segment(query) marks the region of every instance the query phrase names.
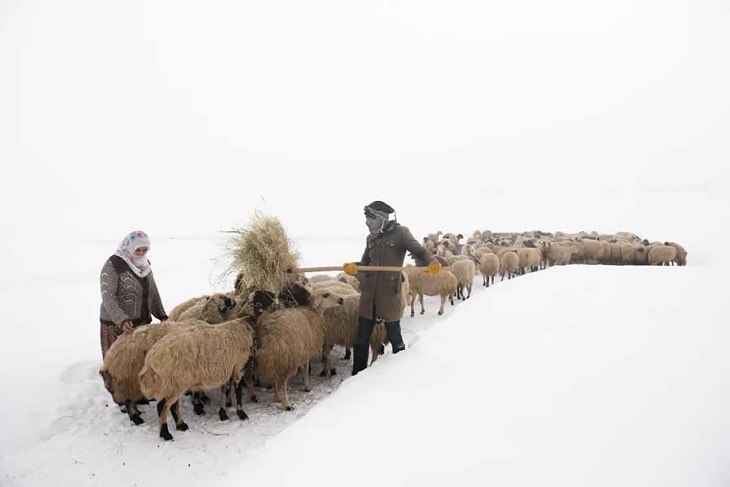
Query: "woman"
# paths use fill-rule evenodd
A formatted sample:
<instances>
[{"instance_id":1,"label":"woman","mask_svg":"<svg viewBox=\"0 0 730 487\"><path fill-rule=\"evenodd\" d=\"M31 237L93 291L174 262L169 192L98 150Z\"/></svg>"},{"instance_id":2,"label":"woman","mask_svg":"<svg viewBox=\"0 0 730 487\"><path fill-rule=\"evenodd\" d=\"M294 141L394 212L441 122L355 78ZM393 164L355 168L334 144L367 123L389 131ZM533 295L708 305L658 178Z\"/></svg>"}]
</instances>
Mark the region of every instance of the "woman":
<instances>
[{"instance_id":1,"label":"woman","mask_svg":"<svg viewBox=\"0 0 730 487\"><path fill-rule=\"evenodd\" d=\"M135 327L151 323L153 315L161 321L168 319L153 276L150 262L147 257L150 247L150 239L144 231L136 230L125 236L115 253L107 259L102 269L100 278L102 303L100 311L102 356L105 357L107 351L118 337L125 333L131 333Z\"/></svg>"}]
</instances>

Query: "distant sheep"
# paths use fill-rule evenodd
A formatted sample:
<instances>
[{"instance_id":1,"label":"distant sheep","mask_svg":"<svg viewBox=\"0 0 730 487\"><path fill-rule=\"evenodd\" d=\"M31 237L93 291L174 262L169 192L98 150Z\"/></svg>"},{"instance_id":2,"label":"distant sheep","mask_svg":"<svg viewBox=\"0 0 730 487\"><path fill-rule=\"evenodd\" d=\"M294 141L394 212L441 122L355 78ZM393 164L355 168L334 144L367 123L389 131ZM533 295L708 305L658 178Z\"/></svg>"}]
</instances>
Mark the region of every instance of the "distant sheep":
<instances>
[{"instance_id":1,"label":"distant sheep","mask_svg":"<svg viewBox=\"0 0 730 487\"><path fill-rule=\"evenodd\" d=\"M308 371L309 361L314 358L321 357L325 336L324 311L330 307L343 305L345 299L325 288L315 288L312 292L309 306L293 307L263 312L257 321L257 341L258 347L256 361L257 370L263 379L273 386L276 399L286 411L293 409L288 397L288 381L300 367L305 367L305 389L309 386Z\"/></svg>"},{"instance_id":2,"label":"distant sheep","mask_svg":"<svg viewBox=\"0 0 730 487\"><path fill-rule=\"evenodd\" d=\"M509 280L514 274L515 276L519 269L519 258L516 252L512 250L510 250L503 253L500 260L501 278L502 282L506 274Z\"/></svg>"},{"instance_id":3,"label":"distant sheep","mask_svg":"<svg viewBox=\"0 0 730 487\"><path fill-rule=\"evenodd\" d=\"M518 262L519 261L518 269L520 274L525 274L527 268L532 272L537 272L540 268L542 257L542 253L540 249L527 247L517 249Z\"/></svg>"},{"instance_id":4,"label":"distant sheep","mask_svg":"<svg viewBox=\"0 0 730 487\"><path fill-rule=\"evenodd\" d=\"M487 287L491 284L494 284L494 278L500 271L500 261L496 254L489 252L482 252L479 257L479 265L478 263L479 271L483 277L483 285Z\"/></svg>"},{"instance_id":5,"label":"distant sheep","mask_svg":"<svg viewBox=\"0 0 730 487\"><path fill-rule=\"evenodd\" d=\"M443 315L446 300L449 299L452 306L454 305L453 297L456 292L459 281L453 273L446 269L434 275L412 266L407 266L404 270L407 276L409 283L411 297L409 302L411 309L411 316L414 316L414 304L417 296L421 307L421 314L425 314L425 309L423 303L423 296L440 296L441 301L438 315Z\"/></svg>"},{"instance_id":6,"label":"distant sheep","mask_svg":"<svg viewBox=\"0 0 730 487\"><path fill-rule=\"evenodd\" d=\"M450 270L458 280L456 295L458 299L465 300L470 297L474 280L476 276L476 265L474 261L468 258L461 260L457 260L450 266Z\"/></svg>"},{"instance_id":7,"label":"distant sheep","mask_svg":"<svg viewBox=\"0 0 730 487\"><path fill-rule=\"evenodd\" d=\"M649 251L647 259L648 265L671 265L677 257L677 248L673 246L660 244L652 247Z\"/></svg>"},{"instance_id":8,"label":"distant sheep","mask_svg":"<svg viewBox=\"0 0 730 487\"><path fill-rule=\"evenodd\" d=\"M200 324L189 328L181 332L167 335L154 344L147 354L144 365L139 374L140 387L145 396L159 400L157 407L159 418L159 436L165 440L172 440L167 423L168 410L172 412L178 431L188 430L188 425L183 420L178 407L179 398L189 389L210 389L223 386L230 381L236 384L237 414L241 420L248 417L241 407L241 385L246 366L253 352L254 330L248 318L239 318L216 325ZM221 419L226 419L224 403L220 411Z\"/></svg>"},{"instance_id":9,"label":"distant sheep","mask_svg":"<svg viewBox=\"0 0 730 487\"><path fill-rule=\"evenodd\" d=\"M681 266L685 266L687 263L687 252L683 246L675 242L665 242L665 245L671 246L676 249L676 254L675 261L677 265Z\"/></svg>"}]
</instances>

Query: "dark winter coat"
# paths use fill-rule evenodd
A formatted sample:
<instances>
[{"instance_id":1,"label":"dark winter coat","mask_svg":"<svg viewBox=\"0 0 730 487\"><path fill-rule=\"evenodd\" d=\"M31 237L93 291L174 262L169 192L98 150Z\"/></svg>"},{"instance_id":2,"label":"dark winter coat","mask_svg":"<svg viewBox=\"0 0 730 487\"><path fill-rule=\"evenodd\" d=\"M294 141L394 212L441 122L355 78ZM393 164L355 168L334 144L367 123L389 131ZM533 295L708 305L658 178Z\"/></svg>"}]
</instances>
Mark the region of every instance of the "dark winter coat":
<instances>
[{"instance_id":1,"label":"dark winter coat","mask_svg":"<svg viewBox=\"0 0 730 487\"><path fill-rule=\"evenodd\" d=\"M102 324L111 324L118 325L127 320L131 320L134 326L151 323L152 314L161 321L167 319L167 315L163 306L152 272L144 278L140 278L132 271L124 260L118 256L112 255L105 263L101 271L100 279L102 303L100 309L100 320Z\"/></svg>"},{"instance_id":2,"label":"dark winter coat","mask_svg":"<svg viewBox=\"0 0 730 487\"><path fill-rule=\"evenodd\" d=\"M403 266L405 254L409 251L418 266L425 266L432 262L437 262L434 256L415 239L408 228L399 224L395 220L387 223L384 233L375 236L369 235L366 241L366 248L360 261L355 264L362 266ZM363 271L357 275L360 282L361 294L359 310L359 315L368 319L381 318L387 322L398 321L402 316L403 312L401 291L403 278L401 272ZM375 308L375 316L372 314Z\"/></svg>"}]
</instances>

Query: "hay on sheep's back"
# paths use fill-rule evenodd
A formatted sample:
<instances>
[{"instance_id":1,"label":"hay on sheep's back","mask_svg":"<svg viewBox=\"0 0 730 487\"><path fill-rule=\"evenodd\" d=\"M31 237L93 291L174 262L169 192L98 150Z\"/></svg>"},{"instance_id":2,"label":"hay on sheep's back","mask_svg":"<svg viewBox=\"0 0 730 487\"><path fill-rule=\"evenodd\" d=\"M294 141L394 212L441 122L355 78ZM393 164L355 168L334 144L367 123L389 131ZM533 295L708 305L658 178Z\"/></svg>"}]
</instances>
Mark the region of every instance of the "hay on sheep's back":
<instances>
[{"instance_id":1,"label":"hay on sheep's back","mask_svg":"<svg viewBox=\"0 0 730 487\"><path fill-rule=\"evenodd\" d=\"M249 228L232 230L233 235L227 245L234 272L242 272L244 280L247 286L262 290L278 293L288 284L292 283L298 276L290 271L298 267L299 254L294 250L292 242L278 219L256 213L252 219Z\"/></svg>"}]
</instances>

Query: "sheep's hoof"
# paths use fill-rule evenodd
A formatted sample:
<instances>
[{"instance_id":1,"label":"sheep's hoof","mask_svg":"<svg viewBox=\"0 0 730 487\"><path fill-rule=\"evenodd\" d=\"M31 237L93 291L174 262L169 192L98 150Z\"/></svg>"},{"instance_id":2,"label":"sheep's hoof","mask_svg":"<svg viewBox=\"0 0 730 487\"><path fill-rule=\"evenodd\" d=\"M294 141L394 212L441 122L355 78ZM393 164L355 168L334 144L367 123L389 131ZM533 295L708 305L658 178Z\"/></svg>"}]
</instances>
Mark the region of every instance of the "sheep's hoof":
<instances>
[{"instance_id":1,"label":"sheep's hoof","mask_svg":"<svg viewBox=\"0 0 730 487\"><path fill-rule=\"evenodd\" d=\"M440 311L436 314L441 315L443 314L443 311Z\"/></svg>"},{"instance_id":2,"label":"sheep's hoof","mask_svg":"<svg viewBox=\"0 0 730 487\"><path fill-rule=\"evenodd\" d=\"M420 313L422 316L425 312L425 310L422 310Z\"/></svg>"},{"instance_id":3,"label":"sheep's hoof","mask_svg":"<svg viewBox=\"0 0 730 487\"><path fill-rule=\"evenodd\" d=\"M144 420L140 417L139 413L135 414L130 416L130 420L135 424L133 425L139 425L144 423Z\"/></svg>"},{"instance_id":4,"label":"sheep's hoof","mask_svg":"<svg viewBox=\"0 0 730 487\"><path fill-rule=\"evenodd\" d=\"M240 420L246 420L248 419L248 415L242 410L237 410L237 414Z\"/></svg>"},{"instance_id":5,"label":"sheep's hoof","mask_svg":"<svg viewBox=\"0 0 730 487\"><path fill-rule=\"evenodd\" d=\"M337 375L337 372L335 368L332 368L330 371L330 375L332 376Z\"/></svg>"},{"instance_id":6,"label":"sheep's hoof","mask_svg":"<svg viewBox=\"0 0 730 487\"><path fill-rule=\"evenodd\" d=\"M286 406L283 408L287 411L292 411L294 410L293 406L289 405L291 406Z\"/></svg>"},{"instance_id":7,"label":"sheep's hoof","mask_svg":"<svg viewBox=\"0 0 730 487\"><path fill-rule=\"evenodd\" d=\"M303 390L305 392L311 392L311 388L309 387L304 387Z\"/></svg>"},{"instance_id":8,"label":"sheep's hoof","mask_svg":"<svg viewBox=\"0 0 730 487\"><path fill-rule=\"evenodd\" d=\"M176 429L179 431L186 431L189 429L188 425L184 422L180 422L182 423L176 424Z\"/></svg>"},{"instance_id":9,"label":"sheep's hoof","mask_svg":"<svg viewBox=\"0 0 730 487\"><path fill-rule=\"evenodd\" d=\"M231 401L227 401L225 406L228 408L232 407L232 403Z\"/></svg>"},{"instance_id":10,"label":"sheep's hoof","mask_svg":"<svg viewBox=\"0 0 730 487\"><path fill-rule=\"evenodd\" d=\"M193 405L195 414L200 416L205 414L204 407L202 403L197 403Z\"/></svg>"},{"instance_id":11,"label":"sheep's hoof","mask_svg":"<svg viewBox=\"0 0 730 487\"><path fill-rule=\"evenodd\" d=\"M413 317L414 317L415 313L413 311L410 316Z\"/></svg>"},{"instance_id":12,"label":"sheep's hoof","mask_svg":"<svg viewBox=\"0 0 730 487\"><path fill-rule=\"evenodd\" d=\"M256 395L253 395L250 399L251 402L258 403L259 401Z\"/></svg>"},{"instance_id":13,"label":"sheep's hoof","mask_svg":"<svg viewBox=\"0 0 730 487\"><path fill-rule=\"evenodd\" d=\"M219 411L219 417L221 421L225 421L230 419L229 418L225 410L226 409L220 408Z\"/></svg>"},{"instance_id":14,"label":"sheep's hoof","mask_svg":"<svg viewBox=\"0 0 730 487\"><path fill-rule=\"evenodd\" d=\"M173 436L169 433L168 427L165 423L160 429L160 431L159 436L165 440L165 441L169 441L173 440Z\"/></svg>"}]
</instances>

